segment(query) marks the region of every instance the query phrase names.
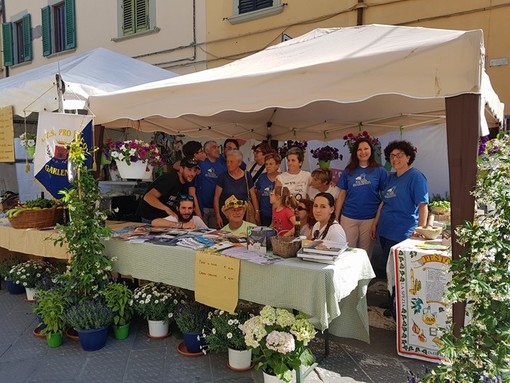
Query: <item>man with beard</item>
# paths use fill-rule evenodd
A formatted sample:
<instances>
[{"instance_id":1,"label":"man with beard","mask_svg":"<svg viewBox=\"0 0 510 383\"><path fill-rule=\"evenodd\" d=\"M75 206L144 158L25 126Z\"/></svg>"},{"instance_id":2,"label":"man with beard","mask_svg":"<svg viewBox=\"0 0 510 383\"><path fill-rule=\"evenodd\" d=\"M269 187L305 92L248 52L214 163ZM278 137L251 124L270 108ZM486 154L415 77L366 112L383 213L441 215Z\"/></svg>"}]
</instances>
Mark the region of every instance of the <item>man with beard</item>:
<instances>
[{"instance_id":1,"label":"man with beard","mask_svg":"<svg viewBox=\"0 0 510 383\"><path fill-rule=\"evenodd\" d=\"M194 205L194 198L189 195L182 195L178 197L177 206L177 210L176 212L177 216L170 215L164 218L159 218L152 220L151 225L157 227L161 227L189 229L207 229L208 227L201 218L193 215Z\"/></svg>"},{"instance_id":2,"label":"man with beard","mask_svg":"<svg viewBox=\"0 0 510 383\"><path fill-rule=\"evenodd\" d=\"M162 175L150 184L139 204L137 213L142 218L142 222L148 223L157 218L163 218L169 215L177 217L175 205L180 195L187 195L189 186L197 174L198 170L198 163L194 158L184 157L180 163L180 167L178 171L173 170L168 173Z\"/></svg>"}]
</instances>

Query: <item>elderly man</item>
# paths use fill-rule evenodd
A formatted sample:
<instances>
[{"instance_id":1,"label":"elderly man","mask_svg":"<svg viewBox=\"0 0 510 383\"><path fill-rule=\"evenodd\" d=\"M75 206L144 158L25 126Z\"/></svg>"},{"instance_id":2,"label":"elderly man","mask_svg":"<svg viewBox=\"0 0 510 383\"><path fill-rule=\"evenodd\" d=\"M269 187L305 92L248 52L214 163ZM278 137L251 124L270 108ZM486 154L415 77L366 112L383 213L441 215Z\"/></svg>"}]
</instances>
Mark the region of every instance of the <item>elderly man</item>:
<instances>
[{"instance_id":1,"label":"elderly man","mask_svg":"<svg viewBox=\"0 0 510 383\"><path fill-rule=\"evenodd\" d=\"M190 195L180 195L177 201L177 212L176 210L177 217L170 215L164 218L157 218L152 221L151 225L157 227L181 228L184 229L207 229L208 227L200 217L193 215L194 205L194 198Z\"/></svg>"},{"instance_id":2,"label":"elderly man","mask_svg":"<svg viewBox=\"0 0 510 383\"><path fill-rule=\"evenodd\" d=\"M221 229L222 231L234 234L235 235L246 236L248 232L248 228L256 226L255 224L248 222L243 219L246 212L246 202L242 200L239 200L233 195L227 198L222 208L222 211L228 219L229 223Z\"/></svg>"},{"instance_id":3,"label":"elderly man","mask_svg":"<svg viewBox=\"0 0 510 383\"><path fill-rule=\"evenodd\" d=\"M142 222L149 223L154 219L161 218L171 215L177 217L175 210L175 204L179 196L188 194L188 187L195 177L198 171L198 164L196 160L185 156L180 163L180 167L178 171L172 170L168 173L162 175L150 184L139 204L137 213L142 218Z\"/></svg>"},{"instance_id":4,"label":"elderly man","mask_svg":"<svg viewBox=\"0 0 510 383\"><path fill-rule=\"evenodd\" d=\"M211 140L204 143L204 150L207 158L203 161L199 161L200 172L194 180L193 184L189 190L190 195L195 196L195 214L203 219L207 226L213 228L218 229L214 208L213 200L218 177L227 170L226 166L223 162L219 160L220 156L220 148L216 141Z\"/></svg>"}]
</instances>

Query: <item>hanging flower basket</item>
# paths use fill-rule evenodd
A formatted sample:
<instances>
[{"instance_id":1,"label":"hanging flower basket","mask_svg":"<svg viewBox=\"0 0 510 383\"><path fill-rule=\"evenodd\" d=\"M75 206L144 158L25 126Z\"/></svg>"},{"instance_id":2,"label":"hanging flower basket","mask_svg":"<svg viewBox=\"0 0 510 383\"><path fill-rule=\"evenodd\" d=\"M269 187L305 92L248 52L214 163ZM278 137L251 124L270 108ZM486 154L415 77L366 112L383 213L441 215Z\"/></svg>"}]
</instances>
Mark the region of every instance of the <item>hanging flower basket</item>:
<instances>
[{"instance_id":1,"label":"hanging flower basket","mask_svg":"<svg viewBox=\"0 0 510 383\"><path fill-rule=\"evenodd\" d=\"M127 163L122 161L118 161L117 166L120 176L125 179L148 179L152 177L152 173L153 167L152 165L147 165L147 162L143 161L132 162L128 165Z\"/></svg>"}]
</instances>

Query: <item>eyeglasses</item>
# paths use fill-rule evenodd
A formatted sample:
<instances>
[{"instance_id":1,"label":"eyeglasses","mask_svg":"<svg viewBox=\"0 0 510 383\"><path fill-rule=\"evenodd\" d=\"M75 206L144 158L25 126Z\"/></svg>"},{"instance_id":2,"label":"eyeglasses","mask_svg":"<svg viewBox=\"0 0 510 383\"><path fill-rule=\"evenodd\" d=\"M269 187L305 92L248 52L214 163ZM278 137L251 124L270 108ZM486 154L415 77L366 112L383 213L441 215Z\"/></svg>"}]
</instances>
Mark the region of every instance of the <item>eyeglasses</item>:
<instances>
[{"instance_id":1,"label":"eyeglasses","mask_svg":"<svg viewBox=\"0 0 510 383\"><path fill-rule=\"evenodd\" d=\"M296 209L296 210L301 211L306 211L307 210L306 207L298 206Z\"/></svg>"},{"instance_id":2,"label":"eyeglasses","mask_svg":"<svg viewBox=\"0 0 510 383\"><path fill-rule=\"evenodd\" d=\"M399 159L403 157L404 155L405 157L405 153L401 152L395 154L391 154L389 155L390 159L394 159L397 158Z\"/></svg>"},{"instance_id":3,"label":"eyeglasses","mask_svg":"<svg viewBox=\"0 0 510 383\"><path fill-rule=\"evenodd\" d=\"M203 149L199 149L195 154L199 154L204 152L204 150Z\"/></svg>"},{"instance_id":4,"label":"eyeglasses","mask_svg":"<svg viewBox=\"0 0 510 383\"><path fill-rule=\"evenodd\" d=\"M194 197L190 195L180 195L180 200L189 200L193 201L194 199Z\"/></svg>"}]
</instances>

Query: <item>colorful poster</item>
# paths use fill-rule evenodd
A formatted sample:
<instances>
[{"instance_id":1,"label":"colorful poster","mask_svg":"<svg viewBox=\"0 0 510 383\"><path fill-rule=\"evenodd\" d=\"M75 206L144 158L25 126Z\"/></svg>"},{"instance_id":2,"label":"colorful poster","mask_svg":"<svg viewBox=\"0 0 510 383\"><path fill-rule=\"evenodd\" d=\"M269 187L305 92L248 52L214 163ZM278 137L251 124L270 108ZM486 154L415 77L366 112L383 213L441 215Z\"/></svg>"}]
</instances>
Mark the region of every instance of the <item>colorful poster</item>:
<instances>
[{"instance_id":1,"label":"colorful poster","mask_svg":"<svg viewBox=\"0 0 510 383\"><path fill-rule=\"evenodd\" d=\"M85 115L41 112L40 111L39 116L37 133L36 152L34 160L34 172L36 181L54 198L59 199L63 197L58 191L71 187L68 177L68 155L66 145L75 138L75 133L81 132L90 150L92 148L93 128L92 116ZM91 159L90 155L86 162L87 167L91 167Z\"/></svg>"},{"instance_id":2,"label":"colorful poster","mask_svg":"<svg viewBox=\"0 0 510 383\"><path fill-rule=\"evenodd\" d=\"M437 351L444 345L440 338L442 334L441 329L446 327L447 321L447 306L444 300L444 294L446 290L446 286L451 277L448 271L451 260L451 255L448 251L427 250L405 247L397 245L391 249L394 257L396 305L397 321L397 351L399 355L422 360L439 362L441 358Z\"/></svg>"}]
</instances>

